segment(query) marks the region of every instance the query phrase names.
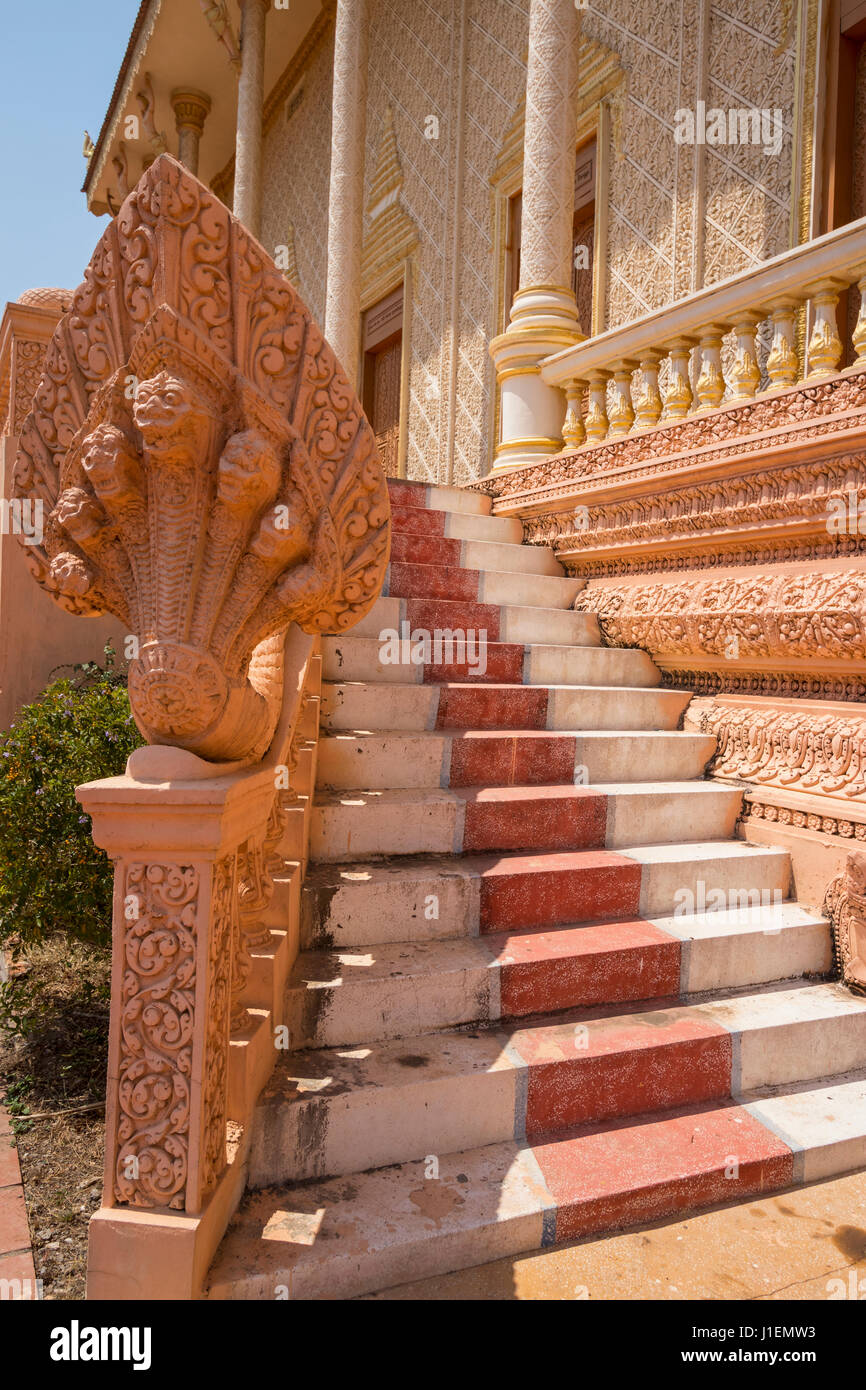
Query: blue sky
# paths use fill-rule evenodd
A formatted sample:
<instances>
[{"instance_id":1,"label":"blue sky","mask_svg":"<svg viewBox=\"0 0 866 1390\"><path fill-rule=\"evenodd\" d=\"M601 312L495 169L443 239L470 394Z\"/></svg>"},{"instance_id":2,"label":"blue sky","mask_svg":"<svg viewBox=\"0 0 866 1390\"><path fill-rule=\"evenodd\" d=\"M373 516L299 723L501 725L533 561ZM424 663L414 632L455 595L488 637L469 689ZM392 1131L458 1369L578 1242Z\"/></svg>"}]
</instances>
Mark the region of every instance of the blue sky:
<instances>
[{"instance_id":1,"label":"blue sky","mask_svg":"<svg viewBox=\"0 0 866 1390\"><path fill-rule=\"evenodd\" d=\"M0 137L2 141L2 195L0 211L0 307L30 287L59 286L74 289L80 281L106 220L89 214L80 188L87 168L81 151L85 127L96 140L138 8L138 0L19 0L0 0Z\"/></svg>"}]
</instances>

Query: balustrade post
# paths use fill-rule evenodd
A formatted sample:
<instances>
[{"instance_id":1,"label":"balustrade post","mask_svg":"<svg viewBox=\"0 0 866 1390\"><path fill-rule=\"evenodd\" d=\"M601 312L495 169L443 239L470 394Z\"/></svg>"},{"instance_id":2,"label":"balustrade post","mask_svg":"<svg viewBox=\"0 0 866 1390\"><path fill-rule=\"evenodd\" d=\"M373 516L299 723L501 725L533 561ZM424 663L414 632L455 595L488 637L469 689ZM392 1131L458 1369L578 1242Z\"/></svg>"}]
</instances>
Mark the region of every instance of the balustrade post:
<instances>
[{"instance_id":1,"label":"balustrade post","mask_svg":"<svg viewBox=\"0 0 866 1390\"><path fill-rule=\"evenodd\" d=\"M607 400L606 387L609 373L599 371L589 374L589 405L584 424L588 444L596 444L602 442L608 433Z\"/></svg>"},{"instance_id":2,"label":"balustrade post","mask_svg":"<svg viewBox=\"0 0 866 1390\"><path fill-rule=\"evenodd\" d=\"M818 380L836 374L843 349L842 343L838 335L836 310L840 291L844 286L844 282L836 279L829 279L805 288L805 292L811 301L814 317L812 330L807 349L808 370L806 380Z\"/></svg>"},{"instance_id":3,"label":"balustrade post","mask_svg":"<svg viewBox=\"0 0 866 1390\"><path fill-rule=\"evenodd\" d=\"M583 421L582 408L582 399L585 387L583 382L575 380L566 387L567 409L562 432L564 451L572 451L577 449L586 442L586 434Z\"/></svg>"},{"instance_id":4,"label":"balustrade post","mask_svg":"<svg viewBox=\"0 0 866 1390\"><path fill-rule=\"evenodd\" d=\"M631 430L635 416L631 394L631 384L634 362L624 362L616 365L613 375L613 386L608 414L611 438L626 436Z\"/></svg>"},{"instance_id":5,"label":"balustrade post","mask_svg":"<svg viewBox=\"0 0 866 1390\"><path fill-rule=\"evenodd\" d=\"M690 339L679 339L668 346L670 373L668 387L664 397L663 420L673 420L683 418L688 415L693 399L689 376L689 368L690 352L692 344Z\"/></svg>"},{"instance_id":6,"label":"balustrade post","mask_svg":"<svg viewBox=\"0 0 866 1390\"><path fill-rule=\"evenodd\" d=\"M704 413L718 408L725 393L725 384L721 366L721 345L724 328L718 325L710 325L700 337L701 368L696 387L698 403L696 413Z\"/></svg>"},{"instance_id":7,"label":"balustrade post","mask_svg":"<svg viewBox=\"0 0 866 1390\"><path fill-rule=\"evenodd\" d=\"M857 322L852 337L852 342L857 354L854 365L860 366L866 363L866 270L857 279L857 287L860 293L860 302Z\"/></svg>"},{"instance_id":8,"label":"balustrade post","mask_svg":"<svg viewBox=\"0 0 866 1390\"><path fill-rule=\"evenodd\" d=\"M767 370L772 390L784 389L796 384L799 367L795 334L795 319L800 304L794 299L787 299L776 303L771 308L773 335L771 348L767 361Z\"/></svg>"},{"instance_id":9,"label":"balustrade post","mask_svg":"<svg viewBox=\"0 0 866 1390\"><path fill-rule=\"evenodd\" d=\"M654 352L643 353L640 359L640 389L638 397L634 402L635 414L635 428L639 429L651 427L658 423L662 410L662 402L658 384L658 371L661 354Z\"/></svg>"},{"instance_id":10,"label":"balustrade post","mask_svg":"<svg viewBox=\"0 0 866 1390\"><path fill-rule=\"evenodd\" d=\"M735 356L729 379L732 400L739 401L753 399L760 383L761 375L757 360L756 339L756 329L761 316L754 313L741 316L734 327L736 338Z\"/></svg>"}]
</instances>

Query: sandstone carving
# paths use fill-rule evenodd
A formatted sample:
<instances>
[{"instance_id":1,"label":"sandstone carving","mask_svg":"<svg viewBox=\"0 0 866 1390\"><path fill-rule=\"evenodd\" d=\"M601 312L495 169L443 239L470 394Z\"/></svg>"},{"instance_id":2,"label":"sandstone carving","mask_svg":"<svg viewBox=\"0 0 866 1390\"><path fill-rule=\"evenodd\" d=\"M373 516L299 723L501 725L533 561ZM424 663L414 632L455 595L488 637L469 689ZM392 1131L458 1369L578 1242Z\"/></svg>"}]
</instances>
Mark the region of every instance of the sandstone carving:
<instances>
[{"instance_id":1,"label":"sandstone carving","mask_svg":"<svg viewBox=\"0 0 866 1390\"><path fill-rule=\"evenodd\" d=\"M863 616L866 593L866 571L846 570L794 574L763 572L666 583L598 586L585 589L575 599L575 608L596 613L607 645L643 648L666 667L687 668L692 664L709 666L714 673L725 672L727 663L741 671L766 670L774 673L799 666L811 675L830 676L842 681L844 698L856 698L866 672L866 623Z\"/></svg>"},{"instance_id":2,"label":"sandstone carving","mask_svg":"<svg viewBox=\"0 0 866 1390\"><path fill-rule=\"evenodd\" d=\"M848 854L845 870L835 878L828 887L824 908L833 923L837 962L843 982L859 993L866 993L866 852L853 851Z\"/></svg>"},{"instance_id":3,"label":"sandstone carving","mask_svg":"<svg viewBox=\"0 0 866 1390\"><path fill-rule=\"evenodd\" d=\"M345 631L364 614L380 592L388 551L389 503L375 442L352 388L296 292L264 252L212 193L165 154L152 164L101 239L82 283L47 349L43 376L22 434L14 476L14 496L42 499L47 519L43 546L28 546L28 560L39 583L67 611L79 614L113 613L139 642L128 675L135 720L149 742L178 745L212 760L257 760L269 745L280 705L283 635L292 620L309 633Z\"/></svg>"},{"instance_id":4,"label":"sandstone carving","mask_svg":"<svg viewBox=\"0 0 866 1390\"><path fill-rule=\"evenodd\" d=\"M827 706L801 710L709 700L691 702L687 716L687 727L716 736L717 746L709 770L717 777L742 779L762 785L836 797L866 798L866 712L830 710Z\"/></svg>"}]
</instances>

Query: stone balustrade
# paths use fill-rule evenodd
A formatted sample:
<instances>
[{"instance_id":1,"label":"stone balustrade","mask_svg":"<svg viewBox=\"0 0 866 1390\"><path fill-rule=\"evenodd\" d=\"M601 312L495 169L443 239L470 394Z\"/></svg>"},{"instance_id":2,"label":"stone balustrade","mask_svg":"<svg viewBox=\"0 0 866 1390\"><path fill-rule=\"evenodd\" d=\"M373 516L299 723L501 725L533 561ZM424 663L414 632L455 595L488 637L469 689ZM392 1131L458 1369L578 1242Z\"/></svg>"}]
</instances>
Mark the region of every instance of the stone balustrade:
<instances>
[{"instance_id":1,"label":"stone balustrade","mask_svg":"<svg viewBox=\"0 0 866 1390\"><path fill-rule=\"evenodd\" d=\"M634 321L547 357L541 369L545 382L566 392L567 408L562 434L565 453L712 411L797 385L832 377L844 365L846 328L836 322L840 295L853 284L860 293L859 315L852 336L853 364L866 366L866 219L861 219Z\"/></svg>"}]
</instances>

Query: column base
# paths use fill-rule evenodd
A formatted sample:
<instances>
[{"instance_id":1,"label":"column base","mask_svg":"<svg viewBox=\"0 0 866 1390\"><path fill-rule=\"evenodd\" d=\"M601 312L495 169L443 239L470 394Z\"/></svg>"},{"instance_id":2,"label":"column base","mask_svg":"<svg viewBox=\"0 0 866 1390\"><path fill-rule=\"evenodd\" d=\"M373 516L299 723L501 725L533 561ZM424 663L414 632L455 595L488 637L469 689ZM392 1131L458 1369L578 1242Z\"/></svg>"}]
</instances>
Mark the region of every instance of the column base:
<instances>
[{"instance_id":1,"label":"column base","mask_svg":"<svg viewBox=\"0 0 866 1390\"><path fill-rule=\"evenodd\" d=\"M495 364L500 395L501 428L492 469L494 473L535 464L563 449L562 430L566 408L565 393L559 388L548 385L541 376L541 363L550 355L582 340L574 299L570 290L555 286L539 286L521 290L515 297L508 329L491 341L490 352Z\"/></svg>"}]
</instances>

